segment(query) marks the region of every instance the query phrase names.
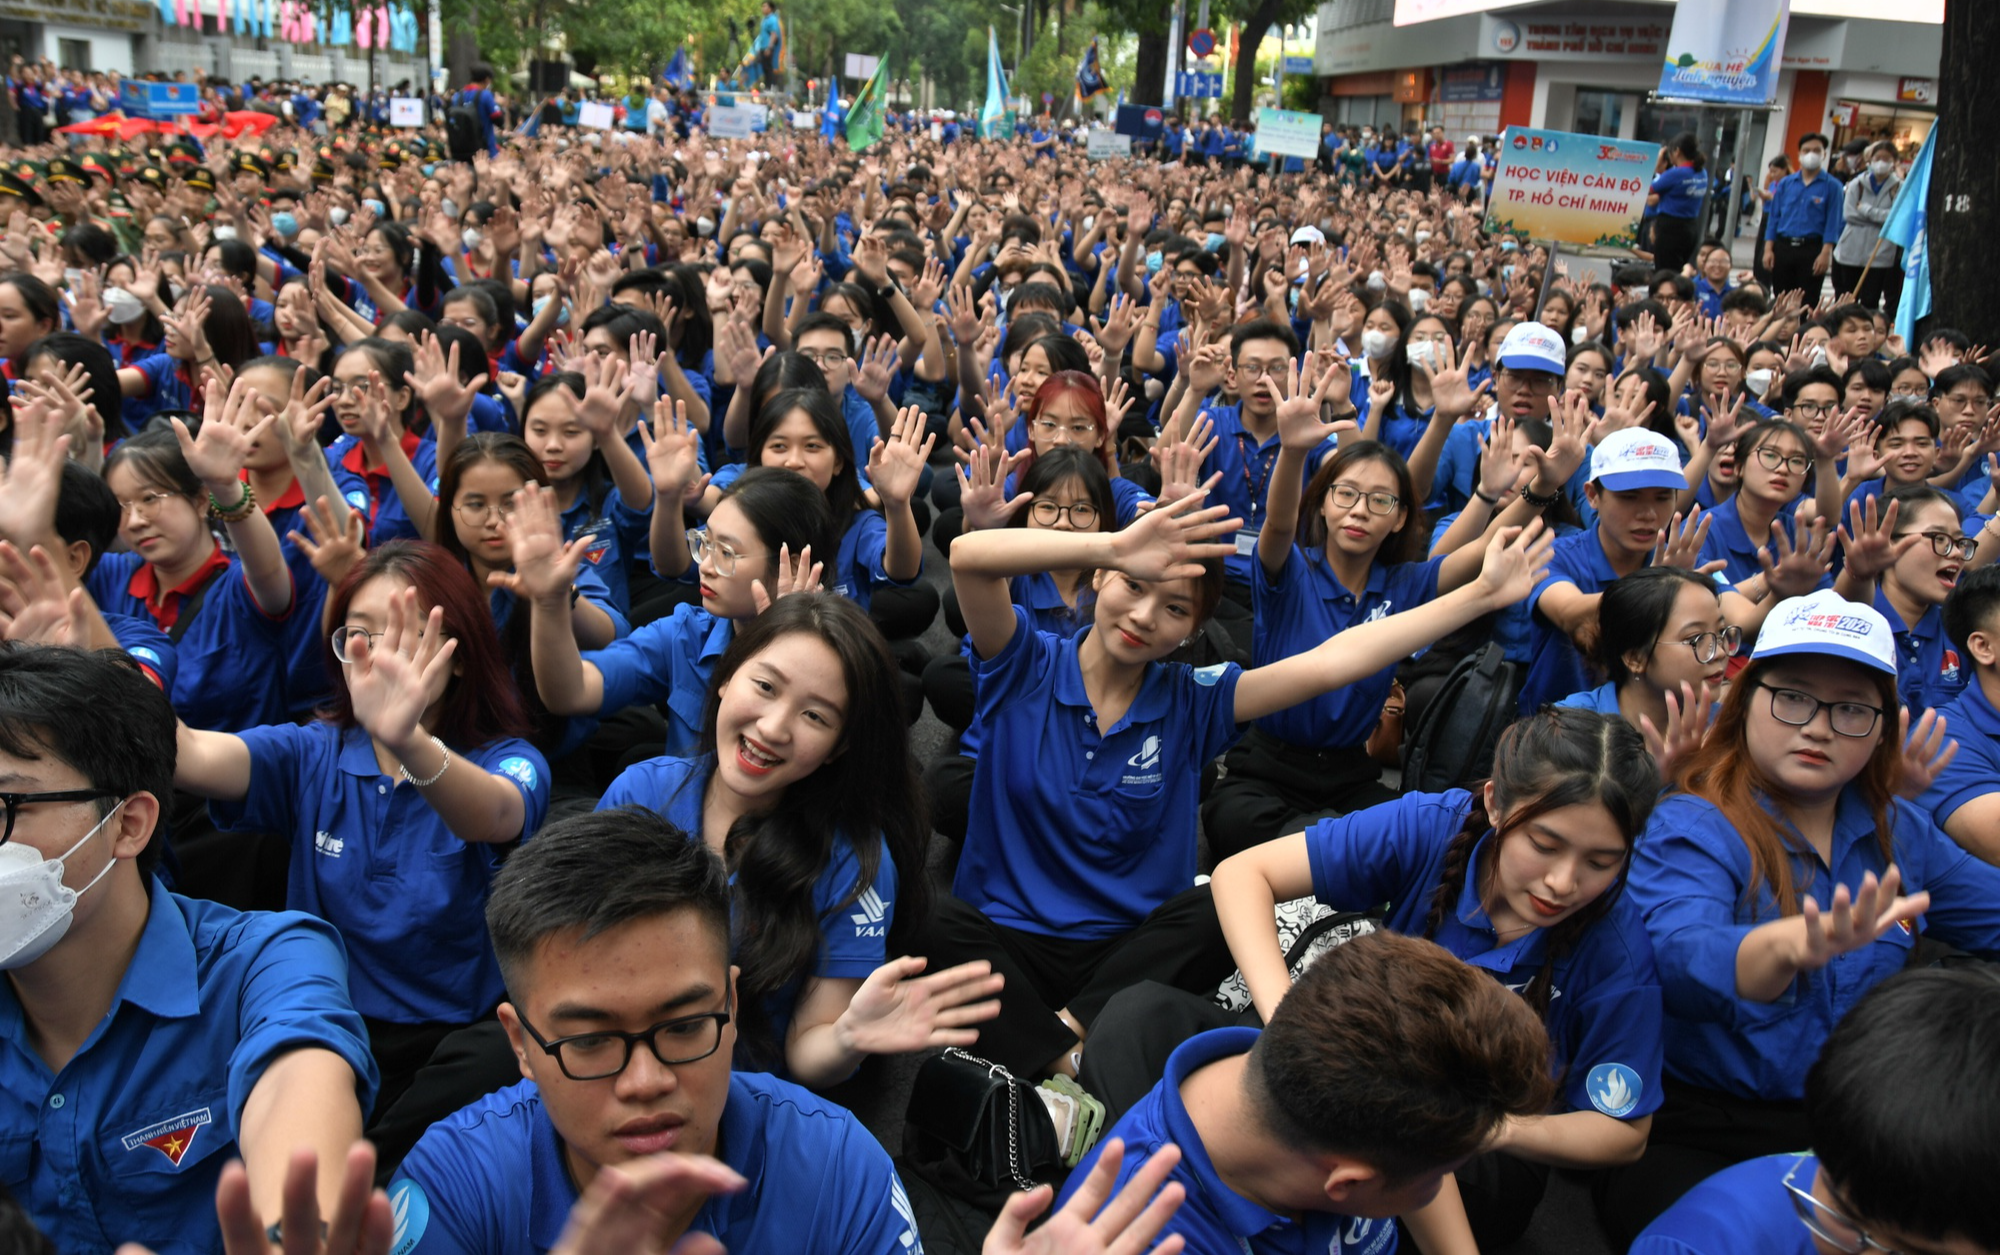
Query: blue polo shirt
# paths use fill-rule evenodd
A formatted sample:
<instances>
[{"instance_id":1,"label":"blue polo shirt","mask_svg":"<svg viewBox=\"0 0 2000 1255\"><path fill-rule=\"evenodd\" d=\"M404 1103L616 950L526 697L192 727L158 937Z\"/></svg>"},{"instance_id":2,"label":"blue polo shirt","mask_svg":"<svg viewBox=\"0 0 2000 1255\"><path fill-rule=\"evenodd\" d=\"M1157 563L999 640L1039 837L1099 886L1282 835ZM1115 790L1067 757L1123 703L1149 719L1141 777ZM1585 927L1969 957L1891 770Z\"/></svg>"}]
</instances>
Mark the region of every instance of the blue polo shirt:
<instances>
[{"instance_id":1,"label":"blue polo shirt","mask_svg":"<svg viewBox=\"0 0 2000 1255\"><path fill-rule=\"evenodd\" d=\"M1719 1171L1691 1189L1651 1223L1630 1246L1628 1255L1733 1255L1738 1252L1755 1252L1759 1255L1816 1255L1818 1249L1783 1184L1788 1174L1796 1187L1810 1191L1819 1167L1816 1156L1785 1153L1747 1160Z\"/></svg>"},{"instance_id":2,"label":"blue polo shirt","mask_svg":"<svg viewBox=\"0 0 2000 1255\"><path fill-rule=\"evenodd\" d=\"M600 505L593 509L587 493L581 493L561 517L564 539L569 542L587 534L593 539L584 552L580 572L588 570L600 580L608 600L607 610L617 619L627 618L630 612L627 554L616 520L620 514L619 494L615 487L608 490Z\"/></svg>"},{"instance_id":3,"label":"blue polo shirt","mask_svg":"<svg viewBox=\"0 0 2000 1255\"><path fill-rule=\"evenodd\" d=\"M1913 933L1895 926L1873 944L1837 957L1824 969L1802 975L1773 1003L1751 1003L1736 994L1736 952L1752 928L1781 917L1768 884L1759 885L1754 901L1746 898L1752 868L1748 846L1718 807L1702 798L1679 793L1665 798L1654 811L1635 853L1628 891L1646 917L1665 996L1667 1072L1680 1081L1746 1098L1796 1102L1802 1098L1806 1071L1837 1020L1869 990L1906 966L1916 941ZM1962 949L1991 958L2000 948L2000 869L1981 862L1944 836L1926 812L1899 798L1890 803L1893 860L1901 871L1904 893L1930 892L1931 907L1917 922L1923 931ZM1787 855L1797 891L1827 904L1837 884L1855 890L1869 871L1879 876L1887 869L1869 809L1857 786L1849 785L1838 798L1830 869L1799 840Z\"/></svg>"},{"instance_id":4,"label":"blue polo shirt","mask_svg":"<svg viewBox=\"0 0 2000 1255\"><path fill-rule=\"evenodd\" d=\"M1621 716L1616 683L1606 683L1595 688L1577 692L1554 703L1557 707L1583 709L1611 716Z\"/></svg>"},{"instance_id":5,"label":"blue polo shirt","mask_svg":"<svg viewBox=\"0 0 2000 1255\"><path fill-rule=\"evenodd\" d=\"M280 724L240 733L251 758L250 790L241 802L211 801L210 812L220 829L266 833L291 842L287 903L338 926L353 956L350 983L354 1006L366 1016L396 1023L468 1023L490 1012L505 994L484 921L484 905L502 851L497 845L466 842L452 834L416 787L382 773L366 731L321 721L303 726ZM549 804L550 774L541 754L522 740L504 738L475 749L452 748L457 770L475 767L508 778L521 792L525 809L524 840L538 828Z\"/></svg>"},{"instance_id":6,"label":"blue polo shirt","mask_svg":"<svg viewBox=\"0 0 2000 1255\"><path fill-rule=\"evenodd\" d=\"M664 703L669 732L665 753L676 755L693 754L699 741L710 680L715 664L733 637L734 621L717 617L696 604L681 604L669 616L643 626L602 650L585 652L582 659L598 668L603 678L603 700L598 714L605 717L632 705Z\"/></svg>"},{"instance_id":7,"label":"blue polo shirt","mask_svg":"<svg viewBox=\"0 0 2000 1255\"><path fill-rule=\"evenodd\" d=\"M1715 288L1704 275L1697 275L1694 281L1696 293L1696 302L1704 318L1713 319L1721 317L1723 298L1735 287L1725 282L1722 288Z\"/></svg>"},{"instance_id":8,"label":"blue polo shirt","mask_svg":"<svg viewBox=\"0 0 2000 1255\"><path fill-rule=\"evenodd\" d=\"M1767 210L1764 236L1766 240L1816 238L1825 244L1835 243L1844 228L1843 184L1822 170L1808 185L1802 172L1793 172L1775 184Z\"/></svg>"},{"instance_id":9,"label":"blue polo shirt","mask_svg":"<svg viewBox=\"0 0 2000 1255\"><path fill-rule=\"evenodd\" d=\"M204 900L180 897L149 878L149 914L109 1011L70 1061L55 1074L28 1044L28 1026L11 982L0 981L0 1180L64 1255L108 1255L124 1242L143 1242L161 1255L208 1255L222 1248L214 1201L221 1167L238 1156L237 1127L244 1106L268 1065L296 1048L330 1049L353 1067L361 1111L371 1108L379 1080L363 1023L349 1001L346 963L339 934L322 921L297 913L241 912Z\"/></svg>"},{"instance_id":10,"label":"blue polo shirt","mask_svg":"<svg viewBox=\"0 0 2000 1255\"><path fill-rule=\"evenodd\" d=\"M1967 683L1957 699L1938 709L1959 748L1956 756L1918 800L1919 807L1931 812L1940 828L1958 809L1979 798L2000 791L2000 715L1975 677Z\"/></svg>"},{"instance_id":11,"label":"blue polo shirt","mask_svg":"<svg viewBox=\"0 0 2000 1255\"><path fill-rule=\"evenodd\" d=\"M1661 1102L1661 991L1650 942L1638 909L1614 885L1610 910L1555 961L1546 1023L1568 1110L1595 1110L1618 1119L1637 1119L1655 1110ZM1385 928L1421 937L1453 840L1462 829L1474 796L1465 790L1413 795L1349 815L1315 822L1305 833L1315 898L1339 910L1390 902ZM1539 974L1545 962L1549 929L1534 928L1509 943L1500 943L1480 897L1477 875L1467 875L1452 910L1444 914L1433 940L1469 964L1486 970L1510 990L1520 991ZM1480 867L1493 836L1490 828L1475 847L1469 867Z\"/></svg>"},{"instance_id":12,"label":"blue polo shirt","mask_svg":"<svg viewBox=\"0 0 2000 1255\"><path fill-rule=\"evenodd\" d=\"M1771 548L1771 539L1768 534L1756 537L1750 536L1740 516L1738 494L1704 511L1710 525L1697 561L1704 564L1720 558L1727 564L1721 572L1731 585L1739 584L1762 573L1763 568L1757 557L1759 552ZM1781 509L1775 517L1793 544L1797 542L1796 510L1797 502L1793 501ZM1822 586L1831 587L1830 577L1825 577Z\"/></svg>"},{"instance_id":13,"label":"blue polo shirt","mask_svg":"<svg viewBox=\"0 0 2000 1255\"><path fill-rule=\"evenodd\" d=\"M1260 440L1242 426L1239 407L1212 405L1202 410L1214 425L1215 448L1203 462L1202 478L1220 472L1222 478L1209 495L1208 504L1227 504L1234 518L1242 519L1243 527L1237 538L1237 551L1224 561L1227 577L1244 585L1251 581L1255 535L1263 526L1271 479L1282 443L1276 431L1267 439ZM1309 452L1301 476L1301 490L1336 445L1330 438Z\"/></svg>"},{"instance_id":14,"label":"blue polo shirt","mask_svg":"<svg viewBox=\"0 0 2000 1255\"><path fill-rule=\"evenodd\" d=\"M910 1202L886 1151L851 1113L789 1082L761 1074L734 1072L712 1153L749 1182L742 1192L710 1198L695 1215L688 1232L711 1234L732 1252L782 1252L786 1255L922 1255ZM388 1194L397 1223L391 1248L395 1255L538 1255L556 1248L579 1196L567 1167L563 1144L547 1115L535 1084L525 1080L483 1098L431 1127L403 1162Z\"/></svg>"},{"instance_id":15,"label":"blue polo shirt","mask_svg":"<svg viewBox=\"0 0 2000 1255\"><path fill-rule=\"evenodd\" d=\"M169 638L150 619L116 612L99 611L121 648L132 657L163 692L171 693L178 674L178 651Z\"/></svg>"},{"instance_id":16,"label":"blue polo shirt","mask_svg":"<svg viewBox=\"0 0 2000 1255\"><path fill-rule=\"evenodd\" d=\"M1160 1235L1183 1234L1187 1251L1212 1255L1389 1255L1398 1249L1395 1220L1350 1218L1329 1212L1306 1212L1298 1220L1270 1211L1223 1182L1182 1099L1181 1088L1189 1076L1206 1065L1250 1051L1262 1031L1254 1028L1224 1028L1204 1032L1182 1043L1169 1057L1164 1078L1109 1129L1071 1174L1056 1206L1064 1204L1089 1175L1109 1138L1122 1138L1125 1150L1113 1193L1135 1176L1151 1155L1170 1143L1179 1147L1182 1158L1166 1179L1184 1186L1186 1198Z\"/></svg>"},{"instance_id":17,"label":"blue polo shirt","mask_svg":"<svg viewBox=\"0 0 2000 1255\"><path fill-rule=\"evenodd\" d=\"M856 602L865 610L869 607L873 591L879 587L909 587L916 582L893 580L886 571L887 524L883 513L872 509L856 510L843 535L833 562L827 567L826 578L833 591Z\"/></svg>"},{"instance_id":18,"label":"blue polo shirt","mask_svg":"<svg viewBox=\"0 0 2000 1255\"><path fill-rule=\"evenodd\" d=\"M1541 705L1588 687L1583 661L1567 633L1538 612L1539 600L1550 587L1567 582L1585 595L1600 593L1619 577L1610 564L1596 526L1555 541L1547 574L1525 602L1533 614L1529 665L1519 703L1522 714L1533 713Z\"/></svg>"},{"instance_id":19,"label":"blue polo shirt","mask_svg":"<svg viewBox=\"0 0 2000 1255\"><path fill-rule=\"evenodd\" d=\"M864 980L887 961L886 936L893 923L899 872L877 833L876 844L882 847L873 881L863 886L853 842L842 832L814 882L813 903L822 938L817 978ZM696 758L659 757L631 765L616 778L596 806L599 811L632 804L652 810L698 841L704 840L703 809L705 791L716 762L712 754ZM773 1042L784 1042L801 988L795 981L763 1000ZM748 1066L739 1048L739 1063Z\"/></svg>"},{"instance_id":20,"label":"blue polo shirt","mask_svg":"<svg viewBox=\"0 0 2000 1255\"><path fill-rule=\"evenodd\" d=\"M192 597L181 597L174 627L161 629L177 650L177 669L169 693L178 716L193 729L235 732L286 718L284 632L287 619L266 615L252 596L239 559L232 557L205 587L198 606L191 606ZM154 572L137 553L105 553L84 584L101 609L160 626L147 601L155 586Z\"/></svg>"},{"instance_id":21,"label":"blue polo shirt","mask_svg":"<svg viewBox=\"0 0 2000 1255\"><path fill-rule=\"evenodd\" d=\"M1906 625L1884 592L1877 590L1874 606L1887 619L1897 646L1896 688L1899 702L1911 711L1913 720L1926 708L1941 708L1956 700L1965 689L1969 673L1942 625L1942 605L1930 605L1914 625Z\"/></svg>"},{"instance_id":22,"label":"blue polo shirt","mask_svg":"<svg viewBox=\"0 0 2000 1255\"><path fill-rule=\"evenodd\" d=\"M1321 549L1303 549L1294 543L1276 577L1254 558L1250 564L1254 614L1253 666L1265 666L1313 648L1355 624L1378 620L1436 598L1442 557L1411 563L1374 563L1362 594L1357 599L1334 576ZM1315 749L1364 745L1374 728L1394 680L1395 663L1374 674L1257 720L1257 728L1292 745Z\"/></svg>"},{"instance_id":23,"label":"blue polo shirt","mask_svg":"<svg viewBox=\"0 0 2000 1255\"><path fill-rule=\"evenodd\" d=\"M369 544L373 546L394 539L422 539L420 531L410 517L386 470L366 470L364 450L357 438L343 434L326 450L336 481L352 508L363 513L369 521ZM420 439L410 432L403 442L404 450L417 473L435 496L439 483L435 441Z\"/></svg>"},{"instance_id":24,"label":"blue polo shirt","mask_svg":"<svg viewBox=\"0 0 2000 1255\"><path fill-rule=\"evenodd\" d=\"M1660 197L1656 211L1660 216L1681 219L1691 219L1699 216L1703 200L1709 185L1709 178L1706 172L1687 165L1675 164L1654 178L1650 190Z\"/></svg>"},{"instance_id":25,"label":"blue polo shirt","mask_svg":"<svg viewBox=\"0 0 2000 1255\"><path fill-rule=\"evenodd\" d=\"M1081 940L1120 936L1175 894L1192 887L1196 868L1196 816L1201 770L1241 735L1233 714L1239 667L1150 663L1128 711L1110 729L1099 729L1076 657L1084 632L1068 640L1033 630L1027 612L1015 606L1016 629L1007 646L991 659L972 658L977 713L988 738L974 769L968 834L952 892L1003 927Z\"/></svg>"}]
</instances>

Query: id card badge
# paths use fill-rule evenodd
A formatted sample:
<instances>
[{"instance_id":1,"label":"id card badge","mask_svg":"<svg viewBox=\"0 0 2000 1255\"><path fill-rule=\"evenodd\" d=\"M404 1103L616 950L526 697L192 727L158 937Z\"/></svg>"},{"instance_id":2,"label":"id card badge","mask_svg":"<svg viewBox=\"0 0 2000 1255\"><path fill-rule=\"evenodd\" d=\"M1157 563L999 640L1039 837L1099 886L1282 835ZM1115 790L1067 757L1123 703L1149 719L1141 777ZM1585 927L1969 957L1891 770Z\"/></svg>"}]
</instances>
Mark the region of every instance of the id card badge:
<instances>
[{"instance_id":1,"label":"id card badge","mask_svg":"<svg viewBox=\"0 0 2000 1255\"><path fill-rule=\"evenodd\" d=\"M1235 551L1237 556L1250 557L1255 555L1260 531L1248 528L1238 530L1235 539Z\"/></svg>"}]
</instances>

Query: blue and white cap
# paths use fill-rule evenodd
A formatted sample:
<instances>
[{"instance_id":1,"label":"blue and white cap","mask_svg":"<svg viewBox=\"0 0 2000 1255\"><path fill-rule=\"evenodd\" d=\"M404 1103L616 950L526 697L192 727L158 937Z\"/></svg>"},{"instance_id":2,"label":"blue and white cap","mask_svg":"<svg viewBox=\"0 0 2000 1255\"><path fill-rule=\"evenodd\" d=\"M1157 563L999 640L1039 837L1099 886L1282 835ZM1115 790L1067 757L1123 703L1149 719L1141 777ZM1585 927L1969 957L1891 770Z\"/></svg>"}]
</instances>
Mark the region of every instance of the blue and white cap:
<instances>
[{"instance_id":1,"label":"blue and white cap","mask_svg":"<svg viewBox=\"0 0 2000 1255\"><path fill-rule=\"evenodd\" d=\"M1507 369L1545 372L1561 376L1567 371L1566 345L1562 337L1545 325L1531 321L1516 324L1504 338L1497 357L1497 365Z\"/></svg>"},{"instance_id":2,"label":"blue and white cap","mask_svg":"<svg viewBox=\"0 0 2000 1255\"><path fill-rule=\"evenodd\" d=\"M1776 605L1760 628L1752 662L1789 655L1810 654L1843 658L1894 676L1897 670L1895 640L1886 618L1871 606L1850 602L1828 588L1803 597L1790 598Z\"/></svg>"},{"instance_id":3,"label":"blue and white cap","mask_svg":"<svg viewBox=\"0 0 2000 1255\"><path fill-rule=\"evenodd\" d=\"M1589 479L1614 492L1648 488L1686 489L1687 485L1678 448L1673 441L1646 428L1625 428L1610 434L1593 449Z\"/></svg>"}]
</instances>

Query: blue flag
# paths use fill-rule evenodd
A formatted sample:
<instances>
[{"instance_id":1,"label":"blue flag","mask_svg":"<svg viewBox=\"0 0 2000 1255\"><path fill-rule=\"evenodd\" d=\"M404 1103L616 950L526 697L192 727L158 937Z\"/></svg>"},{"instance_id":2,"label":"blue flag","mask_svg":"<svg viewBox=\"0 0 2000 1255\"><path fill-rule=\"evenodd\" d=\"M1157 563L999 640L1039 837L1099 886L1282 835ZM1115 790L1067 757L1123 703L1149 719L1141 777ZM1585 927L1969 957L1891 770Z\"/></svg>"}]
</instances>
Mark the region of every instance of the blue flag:
<instances>
[{"instance_id":1,"label":"blue flag","mask_svg":"<svg viewBox=\"0 0 2000 1255\"><path fill-rule=\"evenodd\" d=\"M693 90L693 81L686 49L683 47L678 49L663 71L661 78L667 83L678 90Z\"/></svg>"},{"instance_id":2,"label":"blue flag","mask_svg":"<svg viewBox=\"0 0 2000 1255\"><path fill-rule=\"evenodd\" d=\"M987 94L978 119L980 137L989 139L1002 135L1005 129L1006 102L1009 95L1008 81L1002 65L995 29L989 26L988 74Z\"/></svg>"},{"instance_id":3,"label":"blue flag","mask_svg":"<svg viewBox=\"0 0 2000 1255\"><path fill-rule=\"evenodd\" d=\"M1109 85L1100 67L1098 40L1092 37L1076 72L1076 97L1078 104L1109 92Z\"/></svg>"},{"instance_id":4,"label":"blue flag","mask_svg":"<svg viewBox=\"0 0 2000 1255\"><path fill-rule=\"evenodd\" d=\"M1937 128L1933 126L1901 187L1880 235L1883 239L1904 249L1903 265L1904 283L1894 332L1913 348L1914 322L1930 313L1932 301L1927 241L1927 200Z\"/></svg>"}]
</instances>

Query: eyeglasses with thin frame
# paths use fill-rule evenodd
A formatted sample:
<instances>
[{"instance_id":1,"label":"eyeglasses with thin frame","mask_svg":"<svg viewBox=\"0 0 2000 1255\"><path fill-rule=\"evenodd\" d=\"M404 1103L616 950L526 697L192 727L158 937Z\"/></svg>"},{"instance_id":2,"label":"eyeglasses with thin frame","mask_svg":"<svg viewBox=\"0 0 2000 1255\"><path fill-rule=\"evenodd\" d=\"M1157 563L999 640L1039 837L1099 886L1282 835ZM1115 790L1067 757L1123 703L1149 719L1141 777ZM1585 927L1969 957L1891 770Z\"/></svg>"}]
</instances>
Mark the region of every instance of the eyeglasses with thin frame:
<instances>
[{"instance_id":1,"label":"eyeglasses with thin frame","mask_svg":"<svg viewBox=\"0 0 2000 1255\"><path fill-rule=\"evenodd\" d=\"M1775 446L1765 445L1757 448L1756 455L1760 464L1768 471L1777 471L1781 468L1793 474L1802 475L1809 469L1812 464L1810 459L1803 455L1782 455Z\"/></svg>"},{"instance_id":2,"label":"eyeglasses with thin frame","mask_svg":"<svg viewBox=\"0 0 2000 1255\"><path fill-rule=\"evenodd\" d=\"M1771 715L1781 722L1795 727L1805 727L1814 722L1822 709L1828 710L1830 726L1836 734L1853 739L1866 738L1874 733L1884 713L1881 708L1862 703L1844 702L1824 702L1808 693L1759 682L1759 686L1770 694Z\"/></svg>"},{"instance_id":3,"label":"eyeglasses with thin frame","mask_svg":"<svg viewBox=\"0 0 2000 1255\"><path fill-rule=\"evenodd\" d=\"M702 528L685 533L690 554L697 565L704 563L713 555L717 573L724 576L734 575L742 555L722 542L712 539L708 528Z\"/></svg>"},{"instance_id":4,"label":"eyeglasses with thin frame","mask_svg":"<svg viewBox=\"0 0 2000 1255\"><path fill-rule=\"evenodd\" d=\"M634 1047L643 1041L663 1066L673 1067L694 1063L713 1055L721 1044L722 1030L732 1019L730 1011L713 1012L662 1021L637 1034L608 1029L547 1040L517 1011L522 1028L544 1052L554 1057L561 1072L572 1081L591 1081L619 1076L629 1065Z\"/></svg>"},{"instance_id":5,"label":"eyeglasses with thin frame","mask_svg":"<svg viewBox=\"0 0 2000 1255\"><path fill-rule=\"evenodd\" d=\"M117 792L103 789L79 789L33 793L0 792L0 807L4 807L4 831L0 831L0 846L11 840L18 810L22 805L52 803L70 804L123 796Z\"/></svg>"},{"instance_id":6,"label":"eyeglasses with thin frame","mask_svg":"<svg viewBox=\"0 0 2000 1255\"><path fill-rule=\"evenodd\" d=\"M462 519L475 526L484 524L492 519L496 512L504 520L511 520L515 514L518 506L518 494L510 493L496 501L464 502L455 503L453 509Z\"/></svg>"},{"instance_id":7,"label":"eyeglasses with thin frame","mask_svg":"<svg viewBox=\"0 0 2000 1255\"><path fill-rule=\"evenodd\" d=\"M149 520L156 517L161 505L181 495L156 491L149 491L130 501L118 500L121 520L128 513Z\"/></svg>"},{"instance_id":8,"label":"eyeglasses with thin frame","mask_svg":"<svg viewBox=\"0 0 2000 1255\"><path fill-rule=\"evenodd\" d=\"M385 634L353 626L344 625L333 630L329 638L336 659L346 665L358 664L358 657L350 655L354 640L365 638L371 653L376 649L376 642ZM419 628L416 639L420 641L425 633Z\"/></svg>"},{"instance_id":9,"label":"eyeglasses with thin frame","mask_svg":"<svg viewBox=\"0 0 2000 1255\"><path fill-rule=\"evenodd\" d=\"M1036 434L1046 437L1053 437L1065 431L1072 439L1080 442L1091 438L1097 434L1096 424L1088 422L1067 424L1051 419L1043 418L1036 420L1031 426Z\"/></svg>"},{"instance_id":10,"label":"eyeglasses with thin frame","mask_svg":"<svg viewBox=\"0 0 2000 1255\"><path fill-rule=\"evenodd\" d=\"M840 350L809 350L799 349L799 355L812 362L823 370L844 364L850 355Z\"/></svg>"},{"instance_id":11,"label":"eyeglasses with thin frame","mask_svg":"<svg viewBox=\"0 0 2000 1255\"><path fill-rule=\"evenodd\" d=\"M1977 550L1978 543L1975 539L1943 532L1923 532L1922 536L1929 541L1931 549L1935 556L1942 558L1956 557L1962 560L1969 560ZM1895 539L1905 538L1912 533L1895 533Z\"/></svg>"},{"instance_id":12,"label":"eyeglasses with thin frame","mask_svg":"<svg viewBox=\"0 0 2000 1255\"><path fill-rule=\"evenodd\" d=\"M1252 382L1261 377L1268 375L1276 379L1282 377L1290 364L1290 358L1266 362L1253 360L1235 362L1233 366L1235 372L1246 383Z\"/></svg>"},{"instance_id":13,"label":"eyeglasses with thin frame","mask_svg":"<svg viewBox=\"0 0 2000 1255\"><path fill-rule=\"evenodd\" d=\"M1809 1155L1801 1154L1782 1181L1799 1220L1814 1236L1847 1255L1862 1255L1870 1250L1885 1255L1901 1255L1898 1250L1878 1242L1864 1230L1837 1210L1815 1197L1810 1191L1797 1185L1794 1178Z\"/></svg>"},{"instance_id":14,"label":"eyeglasses with thin frame","mask_svg":"<svg viewBox=\"0 0 2000 1255\"><path fill-rule=\"evenodd\" d=\"M1704 664L1710 663L1719 657L1733 657L1741 646L1742 632L1740 627L1732 625L1718 631L1703 632L1683 639L1682 643L1690 647L1697 661Z\"/></svg>"},{"instance_id":15,"label":"eyeglasses with thin frame","mask_svg":"<svg viewBox=\"0 0 2000 1255\"><path fill-rule=\"evenodd\" d=\"M1053 500L1039 499L1031 502L1030 509L1032 520L1042 527L1054 527L1066 517L1073 529L1088 531L1096 528L1099 513L1095 505L1085 502L1065 506Z\"/></svg>"},{"instance_id":16,"label":"eyeglasses with thin frame","mask_svg":"<svg viewBox=\"0 0 2000 1255\"><path fill-rule=\"evenodd\" d=\"M1368 512L1375 515L1384 516L1394 513L1400 503L1400 496L1386 492L1364 492L1350 485L1336 483L1329 492L1329 498L1336 509L1349 510L1359 501L1366 499Z\"/></svg>"}]
</instances>

